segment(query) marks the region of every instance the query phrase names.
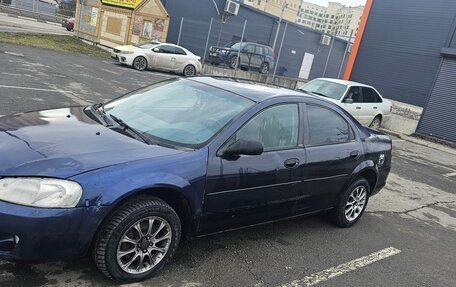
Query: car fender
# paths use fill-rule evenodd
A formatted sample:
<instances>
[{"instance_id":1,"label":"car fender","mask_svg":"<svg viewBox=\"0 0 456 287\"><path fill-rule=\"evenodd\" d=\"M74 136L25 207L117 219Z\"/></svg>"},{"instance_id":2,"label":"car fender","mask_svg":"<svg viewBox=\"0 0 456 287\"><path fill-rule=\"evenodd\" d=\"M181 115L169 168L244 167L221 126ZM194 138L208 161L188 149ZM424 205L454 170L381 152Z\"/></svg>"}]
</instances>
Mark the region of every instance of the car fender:
<instances>
[{"instance_id":1,"label":"car fender","mask_svg":"<svg viewBox=\"0 0 456 287\"><path fill-rule=\"evenodd\" d=\"M347 187L354 181L359 177L359 175L363 173L363 172L370 171L374 172L376 175L377 178L378 174L378 169L376 165L373 160L369 159L367 160L365 160L358 164L359 165L355 168L350 176L350 179L346 187L345 188Z\"/></svg>"}]
</instances>

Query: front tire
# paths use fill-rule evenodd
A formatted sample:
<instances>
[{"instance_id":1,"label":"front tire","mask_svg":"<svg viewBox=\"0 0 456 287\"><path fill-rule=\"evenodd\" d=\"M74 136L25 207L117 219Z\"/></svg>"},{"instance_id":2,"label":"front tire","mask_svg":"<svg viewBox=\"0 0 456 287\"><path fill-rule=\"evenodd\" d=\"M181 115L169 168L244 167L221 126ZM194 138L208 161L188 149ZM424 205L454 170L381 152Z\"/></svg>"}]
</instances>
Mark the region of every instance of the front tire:
<instances>
[{"instance_id":1,"label":"front tire","mask_svg":"<svg viewBox=\"0 0 456 287\"><path fill-rule=\"evenodd\" d=\"M178 216L171 206L159 199L151 197L139 197L129 201L116 210L100 228L96 236L93 247L93 258L99 270L103 272L106 276L120 283L128 283L142 281L152 276L166 264L173 256L178 246L181 235L181 224Z\"/></svg>"},{"instance_id":2,"label":"front tire","mask_svg":"<svg viewBox=\"0 0 456 287\"><path fill-rule=\"evenodd\" d=\"M133 67L137 70L142 71L146 69L147 67L147 62L146 58L142 57L143 56L139 56L135 58L133 62Z\"/></svg>"},{"instance_id":3,"label":"front tire","mask_svg":"<svg viewBox=\"0 0 456 287\"><path fill-rule=\"evenodd\" d=\"M359 178L347 188L347 190L343 193L338 202L336 207L330 212L330 218L337 226L342 227L350 227L356 223L362 215L366 207L368 202L368 198L370 190L369 184L365 178Z\"/></svg>"},{"instance_id":4,"label":"front tire","mask_svg":"<svg viewBox=\"0 0 456 287\"><path fill-rule=\"evenodd\" d=\"M236 67L236 63L239 67L239 63L238 56L232 56L230 59L229 63L229 67L232 69L235 69Z\"/></svg>"}]
</instances>

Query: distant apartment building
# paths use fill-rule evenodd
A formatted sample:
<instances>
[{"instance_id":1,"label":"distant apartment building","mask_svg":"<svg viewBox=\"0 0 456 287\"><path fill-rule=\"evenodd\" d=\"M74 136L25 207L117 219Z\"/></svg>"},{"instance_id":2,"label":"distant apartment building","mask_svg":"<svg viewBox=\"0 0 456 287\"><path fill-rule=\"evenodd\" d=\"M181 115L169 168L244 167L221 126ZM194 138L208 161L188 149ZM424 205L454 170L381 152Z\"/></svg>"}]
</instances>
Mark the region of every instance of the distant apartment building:
<instances>
[{"instance_id":1,"label":"distant apartment building","mask_svg":"<svg viewBox=\"0 0 456 287\"><path fill-rule=\"evenodd\" d=\"M239 0L238 2L244 3L255 8L278 17L282 14L282 18L288 21L292 22L296 22L297 16L299 9L300 4L301 0ZM283 9L283 14L281 13Z\"/></svg>"},{"instance_id":2,"label":"distant apartment building","mask_svg":"<svg viewBox=\"0 0 456 287\"><path fill-rule=\"evenodd\" d=\"M348 7L336 2L329 2L327 7L318 5L304 1L302 1L298 10L296 21L297 23L306 27L320 31L324 33L333 35L336 34L342 37L355 37L358 31L358 27L364 10L364 6Z\"/></svg>"}]
</instances>

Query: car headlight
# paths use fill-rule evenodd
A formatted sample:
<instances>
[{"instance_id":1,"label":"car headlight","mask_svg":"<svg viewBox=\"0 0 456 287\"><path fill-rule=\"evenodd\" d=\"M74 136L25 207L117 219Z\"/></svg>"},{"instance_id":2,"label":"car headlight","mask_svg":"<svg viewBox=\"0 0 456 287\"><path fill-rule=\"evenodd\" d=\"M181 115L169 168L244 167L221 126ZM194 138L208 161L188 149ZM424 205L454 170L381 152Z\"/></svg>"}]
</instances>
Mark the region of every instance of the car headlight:
<instances>
[{"instance_id":1,"label":"car headlight","mask_svg":"<svg viewBox=\"0 0 456 287\"><path fill-rule=\"evenodd\" d=\"M83 192L82 188L78 183L71 181L59 179L47 178L19 177L13 177L0 179L0 200L16 204L44 208L68 208L75 207L79 201Z\"/></svg>"},{"instance_id":2,"label":"car headlight","mask_svg":"<svg viewBox=\"0 0 456 287\"><path fill-rule=\"evenodd\" d=\"M135 52L131 51L120 51L120 54L132 54Z\"/></svg>"}]
</instances>

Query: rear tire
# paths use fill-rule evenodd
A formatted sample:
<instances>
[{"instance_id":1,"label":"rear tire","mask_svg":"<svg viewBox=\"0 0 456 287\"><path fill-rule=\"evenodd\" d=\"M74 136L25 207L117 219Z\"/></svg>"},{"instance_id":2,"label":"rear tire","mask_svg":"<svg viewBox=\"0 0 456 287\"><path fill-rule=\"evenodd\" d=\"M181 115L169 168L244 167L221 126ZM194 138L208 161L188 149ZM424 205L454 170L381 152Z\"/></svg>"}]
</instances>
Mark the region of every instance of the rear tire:
<instances>
[{"instance_id":1,"label":"rear tire","mask_svg":"<svg viewBox=\"0 0 456 287\"><path fill-rule=\"evenodd\" d=\"M147 62L146 58L142 57L143 56L139 56L135 58L133 62L133 66L136 70L141 71L145 70L147 67Z\"/></svg>"},{"instance_id":2,"label":"rear tire","mask_svg":"<svg viewBox=\"0 0 456 287\"><path fill-rule=\"evenodd\" d=\"M181 225L178 215L167 203L159 199L151 197L138 197L127 202L121 206L103 223L96 235L92 251L93 259L99 270L103 272L107 277L121 283L128 283L142 281L152 276L164 266L173 256L178 246L181 235Z\"/></svg>"},{"instance_id":3,"label":"rear tire","mask_svg":"<svg viewBox=\"0 0 456 287\"><path fill-rule=\"evenodd\" d=\"M193 65L189 64L190 65L185 66L183 70L183 75L187 77L194 76L196 75L196 69Z\"/></svg>"},{"instance_id":4,"label":"rear tire","mask_svg":"<svg viewBox=\"0 0 456 287\"><path fill-rule=\"evenodd\" d=\"M367 205L370 191L370 187L368 181L363 178L359 178L349 186L346 190L341 196L335 208L329 212L329 217L332 222L338 226L346 228L354 225L360 218L364 212Z\"/></svg>"},{"instance_id":5,"label":"rear tire","mask_svg":"<svg viewBox=\"0 0 456 287\"><path fill-rule=\"evenodd\" d=\"M269 71L269 67L268 63L264 62L263 62L260 67L260 73L263 74L267 74Z\"/></svg>"},{"instance_id":6,"label":"rear tire","mask_svg":"<svg viewBox=\"0 0 456 287\"><path fill-rule=\"evenodd\" d=\"M371 128L375 129L379 129L381 126L381 120L380 116L376 116L373 120L369 126Z\"/></svg>"}]
</instances>

